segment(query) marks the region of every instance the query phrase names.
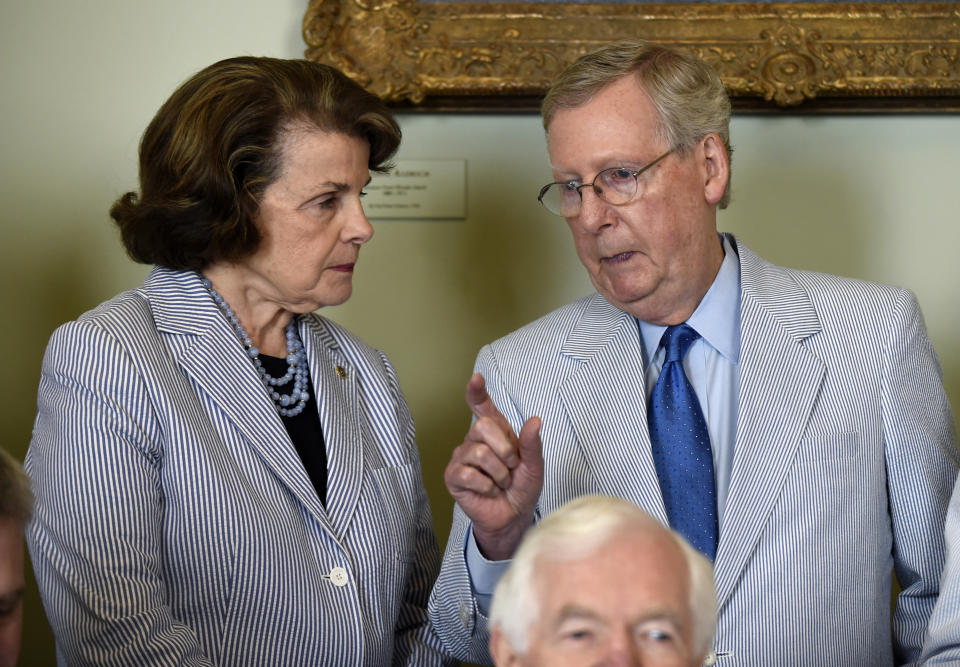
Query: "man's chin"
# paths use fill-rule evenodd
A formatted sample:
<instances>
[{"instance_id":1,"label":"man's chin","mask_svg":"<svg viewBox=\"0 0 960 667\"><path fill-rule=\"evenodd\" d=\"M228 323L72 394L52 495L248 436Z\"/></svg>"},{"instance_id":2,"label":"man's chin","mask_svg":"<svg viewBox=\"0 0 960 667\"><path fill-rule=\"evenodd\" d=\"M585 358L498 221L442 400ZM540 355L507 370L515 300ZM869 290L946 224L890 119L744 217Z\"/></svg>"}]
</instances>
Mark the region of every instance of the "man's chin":
<instances>
[{"instance_id":1,"label":"man's chin","mask_svg":"<svg viewBox=\"0 0 960 667\"><path fill-rule=\"evenodd\" d=\"M640 313L647 314L654 310L651 306L655 296L650 289L639 285L619 285L611 287L594 285L597 291L612 305L619 309L646 321L646 317L641 317Z\"/></svg>"}]
</instances>

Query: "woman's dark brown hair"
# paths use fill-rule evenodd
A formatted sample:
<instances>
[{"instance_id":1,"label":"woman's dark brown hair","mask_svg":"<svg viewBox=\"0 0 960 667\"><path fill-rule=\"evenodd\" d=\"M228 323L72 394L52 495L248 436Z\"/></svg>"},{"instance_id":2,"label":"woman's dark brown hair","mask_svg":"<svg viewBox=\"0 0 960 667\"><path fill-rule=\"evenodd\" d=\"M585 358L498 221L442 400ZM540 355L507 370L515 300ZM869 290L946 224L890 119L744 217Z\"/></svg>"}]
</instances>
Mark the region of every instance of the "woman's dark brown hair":
<instances>
[{"instance_id":1,"label":"woman's dark brown hair","mask_svg":"<svg viewBox=\"0 0 960 667\"><path fill-rule=\"evenodd\" d=\"M115 202L109 213L118 226L128 255L137 262L162 265L174 269L200 270L214 262L239 260L255 251L261 239L254 220L264 191L280 175L282 134L297 123L366 140L370 146L369 168L381 172L400 143L400 129L383 102L334 68L309 61L251 57L226 59L203 69L179 87L163 105L145 131L140 146L140 193L128 192Z\"/></svg>"}]
</instances>

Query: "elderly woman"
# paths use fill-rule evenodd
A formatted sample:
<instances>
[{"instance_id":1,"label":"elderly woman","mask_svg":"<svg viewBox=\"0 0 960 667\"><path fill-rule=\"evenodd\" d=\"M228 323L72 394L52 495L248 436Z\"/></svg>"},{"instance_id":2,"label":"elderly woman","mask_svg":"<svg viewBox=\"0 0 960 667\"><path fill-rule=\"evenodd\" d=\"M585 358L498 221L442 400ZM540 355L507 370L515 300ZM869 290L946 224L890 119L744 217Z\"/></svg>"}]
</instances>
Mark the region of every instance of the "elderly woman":
<instances>
[{"instance_id":1,"label":"elderly woman","mask_svg":"<svg viewBox=\"0 0 960 667\"><path fill-rule=\"evenodd\" d=\"M36 424L26 464L38 500L28 542L61 663L109 665L429 665L445 663L426 621L426 604L439 560L409 412L388 358L313 310L347 300L360 248L374 234L360 203L371 171L380 170L399 145L400 130L382 103L334 69L309 62L244 57L218 62L192 77L164 104L144 134L140 150L140 193L121 196L111 211L130 257L156 266L140 288L121 294L54 332L44 359Z\"/></svg>"}]
</instances>

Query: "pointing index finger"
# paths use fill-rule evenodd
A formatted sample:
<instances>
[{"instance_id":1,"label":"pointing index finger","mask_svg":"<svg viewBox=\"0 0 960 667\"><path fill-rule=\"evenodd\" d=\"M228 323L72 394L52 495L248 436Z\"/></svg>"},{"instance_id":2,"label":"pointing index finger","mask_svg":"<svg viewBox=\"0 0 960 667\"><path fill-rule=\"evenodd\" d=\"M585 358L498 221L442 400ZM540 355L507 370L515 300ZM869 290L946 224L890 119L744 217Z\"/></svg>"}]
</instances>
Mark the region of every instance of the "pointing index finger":
<instances>
[{"instance_id":1,"label":"pointing index finger","mask_svg":"<svg viewBox=\"0 0 960 667\"><path fill-rule=\"evenodd\" d=\"M476 418L486 417L493 420L514 440L514 436L510 424L497 408L486 390L485 380L481 374L475 373L468 382L466 388L466 401L471 411Z\"/></svg>"}]
</instances>

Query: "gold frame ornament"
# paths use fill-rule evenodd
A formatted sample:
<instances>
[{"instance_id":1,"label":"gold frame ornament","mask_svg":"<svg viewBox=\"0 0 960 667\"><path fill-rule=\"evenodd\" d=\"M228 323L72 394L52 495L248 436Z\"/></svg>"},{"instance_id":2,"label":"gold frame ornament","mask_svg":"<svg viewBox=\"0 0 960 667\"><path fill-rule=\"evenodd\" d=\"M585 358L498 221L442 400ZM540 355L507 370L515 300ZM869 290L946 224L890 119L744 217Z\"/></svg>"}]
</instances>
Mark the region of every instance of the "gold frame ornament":
<instances>
[{"instance_id":1,"label":"gold frame ornament","mask_svg":"<svg viewBox=\"0 0 960 667\"><path fill-rule=\"evenodd\" d=\"M960 2L669 3L479 2L400 0L311 0L302 23L308 58L334 65L399 109L466 111L483 110L534 111L555 75L578 56L606 42L635 36L694 52L721 72L737 110L960 112Z\"/></svg>"}]
</instances>

